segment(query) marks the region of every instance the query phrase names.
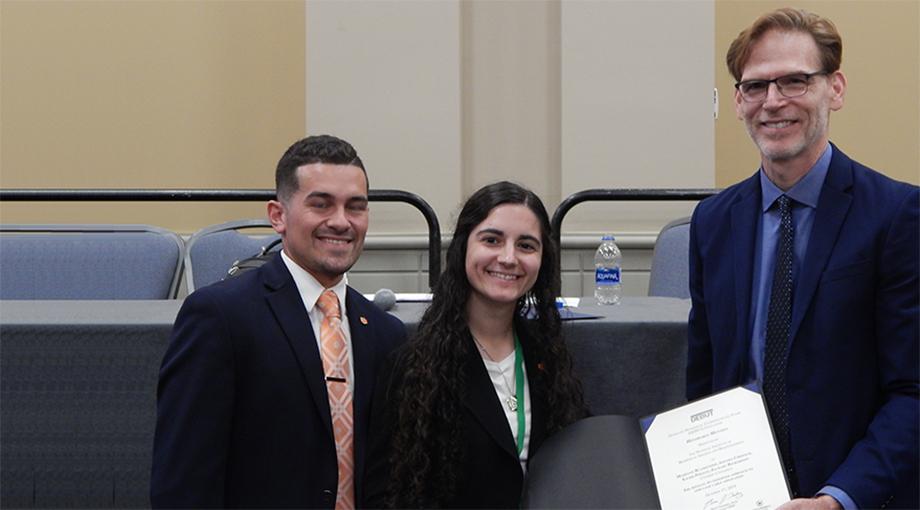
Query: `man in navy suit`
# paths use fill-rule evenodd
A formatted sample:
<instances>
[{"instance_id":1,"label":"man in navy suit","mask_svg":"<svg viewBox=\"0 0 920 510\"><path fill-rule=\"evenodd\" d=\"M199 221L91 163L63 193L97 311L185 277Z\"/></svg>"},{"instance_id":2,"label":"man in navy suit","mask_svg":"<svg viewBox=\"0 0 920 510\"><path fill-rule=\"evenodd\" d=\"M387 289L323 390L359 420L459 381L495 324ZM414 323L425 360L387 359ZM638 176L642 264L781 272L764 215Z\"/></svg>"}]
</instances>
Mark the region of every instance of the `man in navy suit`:
<instances>
[{"instance_id":1,"label":"man in navy suit","mask_svg":"<svg viewBox=\"0 0 920 510\"><path fill-rule=\"evenodd\" d=\"M153 456L151 502L156 508L349 508L360 494L360 481L353 474L362 472L368 433L368 412L378 366L405 337L405 327L398 319L381 311L348 286L345 274L361 254L368 223L368 183L363 164L349 143L330 136L314 136L295 142L282 157L276 169L276 198L266 206L272 226L282 237L283 251L260 268L196 291L185 300L176 320L170 344L162 362L158 391L158 414ZM326 343L330 326L335 328L341 371L331 375ZM351 403L329 407L333 384L340 384ZM352 430L343 429L335 418L350 406ZM337 304L335 326L324 311Z\"/></svg>"},{"instance_id":2,"label":"man in navy suit","mask_svg":"<svg viewBox=\"0 0 920 510\"><path fill-rule=\"evenodd\" d=\"M843 44L831 21L800 10L782 9L761 16L732 43L727 56L728 67L737 81L734 99L737 113L761 154L761 167L755 175L700 203L692 218L690 240L690 282L692 305L689 321L687 394L690 400L754 380L761 383L794 498L783 508L918 508L918 344L920 337L918 299L918 187L892 180L850 159L828 140L829 114L842 108L847 81L839 69Z\"/></svg>"}]
</instances>

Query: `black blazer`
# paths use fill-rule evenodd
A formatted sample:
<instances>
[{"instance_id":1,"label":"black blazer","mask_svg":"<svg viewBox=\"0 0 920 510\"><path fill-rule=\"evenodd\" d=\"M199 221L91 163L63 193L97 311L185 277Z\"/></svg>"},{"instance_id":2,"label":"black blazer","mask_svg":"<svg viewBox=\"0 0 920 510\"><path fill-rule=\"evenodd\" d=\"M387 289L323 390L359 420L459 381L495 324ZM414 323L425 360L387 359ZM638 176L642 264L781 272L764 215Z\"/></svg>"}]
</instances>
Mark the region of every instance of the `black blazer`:
<instances>
[{"instance_id":1,"label":"black blazer","mask_svg":"<svg viewBox=\"0 0 920 510\"><path fill-rule=\"evenodd\" d=\"M467 384L467 391L461 414L464 458L457 470L458 479L455 497L445 506L456 508L519 508L524 478L511 430L490 378L478 352L469 338L470 347L463 362ZM404 373L404 354L407 349L403 348L393 354L381 372L372 405L371 427L376 432L370 439L369 453L364 483L365 491L364 506L370 508L383 507L389 482L391 443L396 417L396 385L400 384L400 375ZM540 375L543 366L540 360L535 360L527 336L519 331L524 354L531 399L531 433L527 457L532 459L545 438L547 409L545 398L546 394Z\"/></svg>"},{"instance_id":2,"label":"black blazer","mask_svg":"<svg viewBox=\"0 0 920 510\"><path fill-rule=\"evenodd\" d=\"M337 481L337 462L322 364L312 327L295 284L279 255L260 268L233 279L200 289L186 299L176 319L170 344L162 362L158 391L158 411L151 482L151 501L153 508L220 508L243 507L278 508L334 508ZM350 287L346 297L355 371L354 408L356 469L363 469L366 448L369 408L379 365L405 337L405 327L398 319L379 310ZM356 478L356 498L361 497L360 478Z\"/></svg>"}]
</instances>

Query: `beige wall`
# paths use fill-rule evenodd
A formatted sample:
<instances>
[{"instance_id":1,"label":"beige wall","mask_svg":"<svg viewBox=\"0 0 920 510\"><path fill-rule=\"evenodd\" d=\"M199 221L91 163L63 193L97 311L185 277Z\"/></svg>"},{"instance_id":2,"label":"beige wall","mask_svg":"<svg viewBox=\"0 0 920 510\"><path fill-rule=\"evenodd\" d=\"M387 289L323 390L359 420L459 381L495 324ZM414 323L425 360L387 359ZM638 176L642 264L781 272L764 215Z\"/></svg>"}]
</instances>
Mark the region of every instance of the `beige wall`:
<instances>
[{"instance_id":1,"label":"beige wall","mask_svg":"<svg viewBox=\"0 0 920 510\"><path fill-rule=\"evenodd\" d=\"M601 2L578 0L404 2L399 0L307 3L307 122L312 132L319 125L347 135L375 168L371 182L383 181L419 194L434 205L445 230L450 230L460 202L481 185L505 178L523 183L541 195L551 212L570 193L591 187L709 187L713 184L712 89L712 2L630 1ZM606 206L581 206L565 219L566 232L655 232L668 220L687 214L692 204ZM374 222L388 232L406 231L406 213L380 218L375 205ZM674 74L680 76L682 87L672 88Z\"/></svg>"},{"instance_id":2,"label":"beige wall","mask_svg":"<svg viewBox=\"0 0 920 510\"><path fill-rule=\"evenodd\" d=\"M429 201L443 220L460 198L460 71L459 0L443 0L430 2L358 0L354 1L311 1L306 3L307 127L310 134L331 133L349 140L362 156L372 188L394 188L414 192ZM372 203L370 233L428 232L422 216L406 205Z\"/></svg>"},{"instance_id":3,"label":"beige wall","mask_svg":"<svg viewBox=\"0 0 920 510\"><path fill-rule=\"evenodd\" d=\"M550 212L558 204L560 192L561 166L561 14L560 3L556 1L501 1L483 2L461 1L463 149L462 181L464 198L484 185L499 179L510 179L528 186L546 201Z\"/></svg>"},{"instance_id":4,"label":"beige wall","mask_svg":"<svg viewBox=\"0 0 920 510\"><path fill-rule=\"evenodd\" d=\"M831 140L850 156L894 178L917 184L920 180L920 2L915 0L813 1L803 0L793 4L828 17L836 24L844 43L842 70L849 80L844 109L831 115ZM735 1L717 0L715 12L716 58L716 84L721 93L720 117L716 125L716 184L722 188L751 175L759 166L759 155L733 111L733 81L724 64L724 56L731 41L761 14L790 4L776 1Z\"/></svg>"},{"instance_id":5,"label":"beige wall","mask_svg":"<svg viewBox=\"0 0 920 510\"><path fill-rule=\"evenodd\" d=\"M199 1L0 1L0 187L218 188L273 188L273 169L281 152L304 132L304 5L303 1L237 2ZM206 204L142 203L74 204L4 203L0 209L3 222L81 222L152 223L183 232L236 217L264 216L264 204Z\"/></svg>"},{"instance_id":6,"label":"beige wall","mask_svg":"<svg viewBox=\"0 0 920 510\"><path fill-rule=\"evenodd\" d=\"M713 151L712 58L713 6L711 2L673 0L641 1L565 1L562 5L562 196L592 188L709 188L713 186ZM562 231L592 234L612 232L622 244L624 234L656 234L666 222L691 214L693 202L622 202L614 204L582 204L567 214Z\"/></svg>"},{"instance_id":7,"label":"beige wall","mask_svg":"<svg viewBox=\"0 0 920 510\"><path fill-rule=\"evenodd\" d=\"M275 161L290 142L307 132L334 132L353 141L368 163L373 187L414 190L432 203L447 231L460 201L482 183L505 177L537 189L551 210L570 192L588 187L723 187L754 172L758 156L731 109L731 82L722 62L726 46L738 31L778 2L592 1L315 1L1 1L0 9L0 187L270 188ZM832 117L832 139L853 156L897 178L917 183L920 164L920 40L920 1L802 2L836 21L845 39L844 68L850 82L846 107ZM264 214L263 204L28 204L0 203L2 222L145 222L188 233L206 224ZM596 210L578 208L566 222L566 231L608 230L596 217L616 219L616 232L653 233L662 220L685 213L683 205ZM419 216L400 205L376 204L371 232L423 232ZM723 95L713 135L709 99L714 80ZM669 86L676 76L683 84L677 96Z\"/></svg>"}]
</instances>

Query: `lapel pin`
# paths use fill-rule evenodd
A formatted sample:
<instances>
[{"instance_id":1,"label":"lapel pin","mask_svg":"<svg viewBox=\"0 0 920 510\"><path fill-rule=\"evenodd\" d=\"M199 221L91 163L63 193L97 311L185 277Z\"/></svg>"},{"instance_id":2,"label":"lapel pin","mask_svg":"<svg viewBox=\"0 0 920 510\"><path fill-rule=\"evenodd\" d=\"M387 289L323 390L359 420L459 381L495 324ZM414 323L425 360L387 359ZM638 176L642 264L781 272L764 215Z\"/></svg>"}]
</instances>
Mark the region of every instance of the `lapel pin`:
<instances>
[{"instance_id":1,"label":"lapel pin","mask_svg":"<svg viewBox=\"0 0 920 510\"><path fill-rule=\"evenodd\" d=\"M540 371L545 371L545 366L543 362L539 362L538 364L537 362L537 369Z\"/></svg>"},{"instance_id":2,"label":"lapel pin","mask_svg":"<svg viewBox=\"0 0 920 510\"><path fill-rule=\"evenodd\" d=\"M363 316L360 316L359 318L360 322L364 325L366 325L368 324L368 320Z\"/></svg>"}]
</instances>

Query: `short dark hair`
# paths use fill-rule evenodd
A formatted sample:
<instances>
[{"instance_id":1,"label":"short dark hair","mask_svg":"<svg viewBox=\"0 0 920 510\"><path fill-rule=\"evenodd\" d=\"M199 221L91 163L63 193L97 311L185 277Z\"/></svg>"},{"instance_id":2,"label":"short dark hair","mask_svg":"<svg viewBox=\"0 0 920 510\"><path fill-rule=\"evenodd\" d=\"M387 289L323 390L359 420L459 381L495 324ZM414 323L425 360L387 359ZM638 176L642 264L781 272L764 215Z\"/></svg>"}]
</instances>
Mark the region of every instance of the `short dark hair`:
<instances>
[{"instance_id":1,"label":"short dark hair","mask_svg":"<svg viewBox=\"0 0 920 510\"><path fill-rule=\"evenodd\" d=\"M726 56L726 61L729 71L737 82L742 79L743 69L749 58L753 47L763 35L772 30L784 32L800 32L810 34L818 48L823 73L832 73L838 71L842 60L842 39L833 22L828 19L804 10L791 8L781 8L761 16L749 27L740 33L730 46Z\"/></svg>"},{"instance_id":2,"label":"short dark hair","mask_svg":"<svg viewBox=\"0 0 920 510\"><path fill-rule=\"evenodd\" d=\"M300 166L318 163L341 165L352 165L360 168L364 174L369 188L369 183L364 165L353 146L344 140L331 135L317 135L304 138L296 142L288 148L279 161L276 170L275 179L277 200L286 201L298 190L299 184L296 171Z\"/></svg>"}]
</instances>

